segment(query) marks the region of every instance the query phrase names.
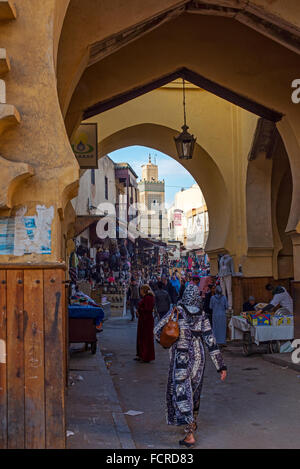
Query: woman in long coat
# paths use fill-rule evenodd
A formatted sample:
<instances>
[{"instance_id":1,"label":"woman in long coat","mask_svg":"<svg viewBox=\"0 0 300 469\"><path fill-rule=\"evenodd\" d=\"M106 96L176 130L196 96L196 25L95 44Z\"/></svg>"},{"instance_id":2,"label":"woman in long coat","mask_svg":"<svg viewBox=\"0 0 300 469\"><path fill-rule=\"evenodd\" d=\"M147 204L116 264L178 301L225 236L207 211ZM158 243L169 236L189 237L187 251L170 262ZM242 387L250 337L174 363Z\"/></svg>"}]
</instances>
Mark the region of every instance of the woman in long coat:
<instances>
[{"instance_id":1,"label":"woman in long coat","mask_svg":"<svg viewBox=\"0 0 300 469\"><path fill-rule=\"evenodd\" d=\"M212 326L215 337L218 345L226 345L226 332L227 328L226 311L228 307L228 304L226 296L222 294L222 290L220 286L216 287L215 295L211 297L210 302L210 308L212 311Z\"/></svg>"},{"instance_id":2,"label":"woman in long coat","mask_svg":"<svg viewBox=\"0 0 300 469\"><path fill-rule=\"evenodd\" d=\"M170 425L185 426L186 437L178 443L188 447L195 445L194 433L198 426L196 422L199 409L205 363L205 354L203 342L206 344L211 358L221 376L222 381L226 378L226 367L212 331L210 323L203 309L198 287L194 285L189 285L186 289L181 300L177 306L179 313L179 323L180 333L179 338L173 345L170 350L170 361L166 400L167 400L167 423ZM172 315L172 311L162 318L155 328L155 336L158 341L163 328Z\"/></svg>"},{"instance_id":3,"label":"woman in long coat","mask_svg":"<svg viewBox=\"0 0 300 469\"><path fill-rule=\"evenodd\" d=\"M154 330L154 320L153 313L155 302L155 297L149 285L143 285L141 288L141 293L142 299L139 303L137 313L138 318L137 339L137 355L136 360L145 362L149 362L155 360L154 337L153 328Z\"/></svg>"}]
</instances>

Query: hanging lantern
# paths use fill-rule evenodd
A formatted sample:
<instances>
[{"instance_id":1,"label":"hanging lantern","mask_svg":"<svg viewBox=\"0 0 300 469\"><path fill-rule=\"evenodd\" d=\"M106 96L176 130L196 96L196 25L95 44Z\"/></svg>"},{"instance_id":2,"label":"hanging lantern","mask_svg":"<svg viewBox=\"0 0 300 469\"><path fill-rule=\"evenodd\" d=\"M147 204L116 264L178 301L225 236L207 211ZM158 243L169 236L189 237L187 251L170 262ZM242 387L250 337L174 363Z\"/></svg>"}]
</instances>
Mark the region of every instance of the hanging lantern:
<instances>
[{"instance_id":1,"label":"hanging lantern","mask_svg":"<svg viewBox=\"0 0 300 469\"><path fill-rule=\"evenodd\" d=\"M182 127L182 132L178 136L174 138L179 159L192 159L193 155L196 138L188 132L188 128L189 128L186 124L186 120L185 97L185 82L183 79L183 97L184 119L184 124Z\"/></svg>"}]
</instances>

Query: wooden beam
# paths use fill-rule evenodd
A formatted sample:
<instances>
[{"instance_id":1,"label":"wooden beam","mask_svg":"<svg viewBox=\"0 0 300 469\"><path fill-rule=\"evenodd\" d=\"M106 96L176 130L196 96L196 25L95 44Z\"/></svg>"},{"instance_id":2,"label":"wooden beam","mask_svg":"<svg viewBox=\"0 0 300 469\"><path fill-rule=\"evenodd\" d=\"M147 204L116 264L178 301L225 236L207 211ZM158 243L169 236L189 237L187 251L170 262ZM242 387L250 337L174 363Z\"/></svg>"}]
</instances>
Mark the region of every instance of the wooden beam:
<instances>
[{"instance_id":1,"label":"wooden beam","mask_svg":"<svg viewBox=\"0 0 300 469\"><path fill-rule=\"evenodd\" d=\"M182 77L194 84L214 94L219 97L228 101L250 112L273 122L277 122L281 120L283 116L282 114L248 98L210 80L188 69L184 68L181 73L182 73Z\"/></svg>"},{"instance_id":2,"label":"wooden beam","mask_svg":"<svg viewBox=\"0 0 300 469\"><path fill-rule=\"evenodd\" d=\"M163 86L170 82L179 78L183 78L197 86L222 98L248 111L273 122L277 122L281 120L283 116L282 114L274 110L268 108L244 96L237 93L202 76L201 75L186 68L181 68L174 72L159 78L139 87L134 88L111 98L100 102L90 107L84 111L83 118L84 120L116 107L138 97Z\"/></svg>"},{"instance_id":3,"label":"wooden beam","mask_svg":"<svg viewBox=\"0 0 300 469\"><path fill-rule=\"evenodd\" d=\"M254 5L247 0L239 2L232 0L191 0L186 7L186 11L191 14L196 14L205 15L230 17L268 37L300 55L300 29L293 24L288 22L275 14L270 13L264 8Z\"/></svg>"},{"instance_id":4,"label":"wooden beam","mask_svg":"<svg viewBox=\"0 0 300 469\"><path fill-rule=\"evenodd\" d=\"M59 269L66 270L66 264L63 262L59 263L51 263L47 262L49 263L40 264L28 263L29 264L13 263L7 264L3 263L2 265L0 262L0 271L3 270L13 270L20 269L24 270L39 269Z\"/></svg>"},{"instance_id":5,"label":"wooden beam","mask_svg":"<svg viewBox=\"0 0 300 469\"><path fill-rule=\"evenodd\" d=\"M91 45L89 51L90 55L88 65L88 67L103 59L105 57L119 50L123 47L140 38L159 27L181 15L185 10L187 0L183 0L178 4L172 8L162 12L144 21L119 32Z\"/></svg>"},{"instance_id":6,"label":"wooden beam","mask_svg":"<svg viewBox=\"0 0 300 469\"><path fill-rule=\"evenodd\" d=\"M128 91L111 98L98 103L90 107L84 111L83 118L84 120L111 109L129 101L145 94L167 84L168 83L180 77L180 73L178 71L171 74L166 75L139 87L134 88Z\"/></svg>"}]
</instances>

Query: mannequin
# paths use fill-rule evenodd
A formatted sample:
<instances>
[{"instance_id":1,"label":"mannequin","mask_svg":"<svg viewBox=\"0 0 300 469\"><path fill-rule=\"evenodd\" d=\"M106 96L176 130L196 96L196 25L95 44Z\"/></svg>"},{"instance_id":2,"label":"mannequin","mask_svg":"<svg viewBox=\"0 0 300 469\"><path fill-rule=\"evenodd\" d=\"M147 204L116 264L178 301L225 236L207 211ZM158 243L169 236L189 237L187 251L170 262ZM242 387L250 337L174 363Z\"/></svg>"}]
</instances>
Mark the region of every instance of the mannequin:
<instances>
[{"instance_id":1,"label":"mannequin","mask_svg":"<svg viewBox=\"0 0 300 469\"><path fill-rule=\"evenodd\" d=\"M219 272L220 282L222 290L223 295L227 296L228 300L228 306L229 310L232 310L232 276L235 274L234 269L234 265L232 257L228 254L224 254L226 255L221 256L219 262Z\"/></svg>"}]
</instances>

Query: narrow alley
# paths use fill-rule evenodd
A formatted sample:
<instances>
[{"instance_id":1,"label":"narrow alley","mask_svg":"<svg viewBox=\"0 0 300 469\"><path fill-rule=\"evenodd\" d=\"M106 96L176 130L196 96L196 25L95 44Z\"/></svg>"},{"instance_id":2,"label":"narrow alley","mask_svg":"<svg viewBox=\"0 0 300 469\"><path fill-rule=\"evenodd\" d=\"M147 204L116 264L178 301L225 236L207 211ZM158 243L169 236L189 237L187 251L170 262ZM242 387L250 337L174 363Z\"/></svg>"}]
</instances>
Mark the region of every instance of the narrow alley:
<instances>
[{"instance_id":1,"label":"narrow alley","mask_svg":"<svg viewBox=\"0 0 300 469\"><path fill-rule=\"evenodd\" d=\"M74 434L68 437L68 448L104 448L179 449L178 441L183 435L182 428L167 426L165 422L165 393L168 369L168 351L163 350L160 345L156 344L156 361L148 364L135 361L136 322L130 322L129 317L121 318L112 318L105 322L104 331L100 334L97 354L93 357L90 352L82 352L72 355L70 362L71 376L75 375L75 385L69 388L67 429ZM300 377L297 371L267 362L258 355L243 358L241 347L228 345L223 354L228 368L228 378L222 383L208 355L197 433L196 449L264 448L273 449L278 448L291 449L299 447L300 422L298 417L300 410ZM133 416L123 414L131 410L143 413ZM98 370L98 381L91 377Z\"/></svg>"}]
</instances>

